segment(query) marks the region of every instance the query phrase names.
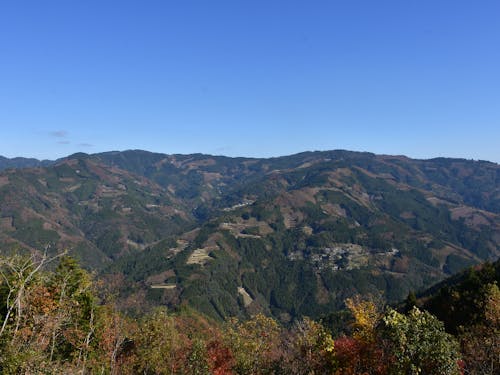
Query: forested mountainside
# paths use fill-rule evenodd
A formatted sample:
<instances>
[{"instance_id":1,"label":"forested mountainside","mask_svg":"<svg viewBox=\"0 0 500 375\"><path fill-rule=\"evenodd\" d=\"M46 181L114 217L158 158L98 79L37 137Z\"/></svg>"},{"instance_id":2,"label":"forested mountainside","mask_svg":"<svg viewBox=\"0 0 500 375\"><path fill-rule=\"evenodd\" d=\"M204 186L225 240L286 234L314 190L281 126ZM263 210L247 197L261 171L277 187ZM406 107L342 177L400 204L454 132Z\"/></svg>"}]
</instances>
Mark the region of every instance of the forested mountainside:
<instances>
[{"instance_id":1,"label":"forested mountainside","mask_svg":"<svg viewBox=\"0 0 500 375\"><path fill-rule=\"evenodd\" d=\"M7 158L0 155L0 171L11 168L24 168L35 167L46 166L50 165L55 162L48 160L40 160L32 158L25 158L21 157L11 158Z\"/></svg>"},{"instance_id":2,"label":"forested mountainside","mask_svg":"<svg viewBox=\"0 0 500 375\"><path fill-rule=\"evenodd\" d=\"M491 318L483 307L489 302L484 299L491 292L491 285L500 285L500 259L493 263L487 263L468 268L461 272L450 277L419 294L415 302L419 307L429 311L445 324L446 329L451 333L456 334L462 332L464 327L478 325L486 325L487 320ZM497 345L500 350L500 337L497 337L498 340ZM500 311L500 304L495 307Z\"/></svg>"},{"instance_id":3,"label":"forested mountainside","mask_svg":"<svg viewBox=\"0 0 500 375\"><path fill-rule=\"evenodd\" d=\"M18 249L39 250L49 246L54 253L68 248L71 254L90 267L100 267L127 253L138 251L147 245L189 227L193 220L189 210L183 203L166 190L144 178L91 160L74 158L61 161L49 168L23 169L13 169L3 172L0 176L1 227L0 238L4 249Z\"/></svg>"},{"instance_id":4,"label":"forested mountainside","mask_svg":"<svg viewBox=\"0 0 500 375\"><path fill-rule=\"evenodd\" d=\"M457 159L413 160L405 157L343 151L311 152L270 159L234 158L205 155L167 155L135 150L88 155L76 154L45 168L8 170L0 174L1 238L4 248L42 248L50 243L53 250L68 247L85 265L97 267L110 285L115 285L123 308L134 309L157 305L174 306L185 303L212 317L244 316L259 312L270 313L284 322L303 315L318 317L343 307L345 298L356 294L379 293L385 299L393 302L403 299L410 290L419 290L472 264L497 259L500 254L500 167L495 163Z\"/></svg>"},{"instance_id":5,"label":"forested mountainside","mask_svg":"<svg viewBox=\"0 0 500 375\"><path fill-rule=\"evenodd\" d=\"M221 207L230 202L239 203L242 194L253 193L260 197L264 194L274 194L258 188L263 179L272 181L272 177L293 172L298 176L304 176L307 180L308 174L329 170L333 171L343 168L357 168L374 174L377 178L390 180L432 192L437 196L494 212L500 213L500 195L499 190L500 174L498 164L485 161L474 161L462 159L440 158L425 160L416 160L401 156L376 155L371 153L340 150L318 152L306 152L288 156L263 159L249 158L235 158L199 154L183 155L168 155L136 150L121 152L109 152L87 156L155 181L162 186L177 190L177 194L185 198L198 198L202 201L207 201L211 197L219 198L210 204L217 204ZM253 182L254 191L246 191Z\"/></svg>"}]
</instances>

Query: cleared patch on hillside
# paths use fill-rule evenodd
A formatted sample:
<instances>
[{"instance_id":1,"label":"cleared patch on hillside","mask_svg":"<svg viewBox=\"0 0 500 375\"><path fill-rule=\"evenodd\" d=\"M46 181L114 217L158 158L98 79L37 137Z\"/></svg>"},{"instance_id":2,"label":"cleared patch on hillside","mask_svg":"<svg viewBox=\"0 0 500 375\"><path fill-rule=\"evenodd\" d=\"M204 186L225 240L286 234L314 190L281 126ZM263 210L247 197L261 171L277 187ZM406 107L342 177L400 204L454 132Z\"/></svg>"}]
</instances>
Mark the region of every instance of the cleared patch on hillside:
<instances>
[{"instance_id":1,"label":"cleared patch on hillside","mask_svg":"<svg viewBox=\"0 0 500 375\"><path fill-rule=\"evenodd\" d=\"M2 217L4 218L0 218L0 229L4 230L5 231L10 231L15 230L15 227L13 225L13 218L11 217Z\"/></svg>"},{"instance_id":2,"label":"cleared patch on hillside","mask_svg":"<svg viewBox=\"0 0 500 375\"><path fill-rule=\"evenodd\" d=\"M140 244L136 242L129 239L127 239L126 242L126 244L134 248L139 250L143 250L146 246L145 244Z\"/></svg>"},{"instance_id":3,"label":"cleared patch on hillside","mask_svg":"<svg viewBox=\"0 0 500 375\"><path fill-rule=\"evenodd\" d=\"M440 263L441 269L445 265L447 257L450 255L455 255L460 256L466 259L474 260L475 262L479 262L480 260L478 257L468 250L450 243L446 243L444 247L443 247L437 251L433 251L434 256Z\"/></svg>"},{"instance_id":4,"label":"cleared patch on hillside","mask_svg":"<svg viewBox=\"0 0 500 375\"><path fill-rule=\"evenodd\" d=\"M414 213L411 211L406 211L402 212L399 216L403 219L414 219L416 217Z\"/></svg>"},{"instance_id":5,"label":"cleared patch on hillside","mask_svg":"<svg viewBox=\"0 0 500 375\"><path fill-rule=\"evenodd\" d=\"M242 296L243 302L245 307L248 307L253 301L253 300L249 293L242 287L238 287L238 293Z\"/></svg>"},{"instance_id":6,"label":"cleared patch on hillside","mask_svg":"<svg viewBox=\"0 0 500 375\"><path fill-rule=\"evenodd\" d=\"M317 288L316 297L315 295L316 301L320 304L325 304L329 302L330 296L328 289L326 288L323 280L320 275L317 272L316 277Z\"/></svg>"},{"instance_id":7,"label":"cleared patch on hillside","mask_svg":"<svg viewBox=\"0 0 500 375\"><path fill-rule=\"evenodd\" d=\"M8 176L0 176L0 187L2 187L8 184L9 184L9 180Z\"/></svg>"},{"instance_id":8,"label":"cleared patch on hillside","mask_svg":"<svg viewBox=\"0 0 500 375\"><path fill-rule=\"evenodd\" d=\"M435 206L444 205L445 205L449 206L453 204L450 202L434 196L429 196L431 197L427 197L426 200Z\"/></svg>"},{"instance_id":9,"label":"cleared patch on hillside","mask_svg":"<svg viewBox=\"0 0 500 375\"><path fill-rule=\"evenodd\" d=\"M77 185L73 185L68 187L63 190L63 191L68 192L73 192L80 188L83 185L79 184L75 184Z\"/></svg>"},{"instance_id":10,"label":"cleared patch on hillside","mask_svg":"<svg viewBox=\"0 0 500 375\"><path fill-rule=\"evenodd\" d=\"M203 265L205 264L212 259L209 255L210 252L219 248L217 247L203 247L205 248L200 248L193 250L193 251L186 262L186 264L196 264Z\"/></svg>"},{"instance_id":11,"label":"cleared patch on hillside","mask_svg":"<svg viewBox=\"0 0 500 375\"><path fill-rule=\"evenodd\" d=\"M342 217L347 217L347 215L346 210L342 208L339 204L325 203L320 205L322 206L321 207L324 212L326 212L329 216Z\"/></svg>"},{"instance_id":12,"label":"cleared patch on hillside","mask_svg":"<svg viewBox=\"0 0 500 375\"><path fill-rule=\"evenodd\" d=\"M224 222L220 224L219 228L222 230L228 230L233 236L241 238L261 238L261 236L266 235L273 232L273 229L267 223L262 221L258 221L254 218L250 218L249 220L241 220L236 223Z\"/></svg>"},{"instance_id":13,"label":"cleared patch on hillside","mask_svg":"<svg viewBox=\"0 0 500 375\"><path fill-rule=\"evenodd\" d=\"M175 247L169 248L167 251L168 254L167 257L170 258L174 256L182 251L186 249L186 248L189 244L189 241L181 239L178 239L176 242L177 246Z\"/></svg>"},{"instance_id":14,"label":"cleared patch on hillside","mask_svg":"<svg viewBox=\"0 0 500 375\"><path fill-rule=\"evenodd\" d=\"M168 284L164 282L169 278L175 276L175 272L172 270L166 270L166 271L150 276L146 279L146 283L151 285L156 284Z\"/></svg>"},{"instance_id":15,"label":"cleared patch on hillside","mask_svg":"<svg viewBox=\"0 0 500 375\"><path fill-rule=\"evenodd\" d=\"M491 220L496 216L494 214L478 210L474 208L466 206L461 206L450 210L452 220L466 219L465 220L466 225L476 228L480 227L482 225L491 225Z\"/></svg>"},{"instance_id":16,"label":"cleared patch on hillside","mask_svg":"<svg viewBox=\"0 0 500 375\"><path fill-rule=\"evenodd\" d=\"M223 178L222 174L215 172L203 172L203 178L205 183L209 183Z\"/></svg>"},{"instance_id":17,"label":"cleared patch on hillside","mask_svg":"<svg viewBox=\"0 0 500 375\"><path fill-rule=\"evenodd\" d=\"M175 284L153 284L152 286L151 284L151 289L175 289L177 285Z\"/></svg>"}]
</instances>

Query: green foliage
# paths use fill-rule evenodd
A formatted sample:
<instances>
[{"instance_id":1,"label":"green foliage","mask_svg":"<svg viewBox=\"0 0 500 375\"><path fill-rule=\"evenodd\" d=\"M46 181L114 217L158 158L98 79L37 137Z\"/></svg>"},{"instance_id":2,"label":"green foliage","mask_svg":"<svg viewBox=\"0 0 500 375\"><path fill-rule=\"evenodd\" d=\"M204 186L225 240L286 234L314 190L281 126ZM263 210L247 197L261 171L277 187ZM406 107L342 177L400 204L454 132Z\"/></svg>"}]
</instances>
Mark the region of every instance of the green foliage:
<instances>
[{"instance_id":1,"label":"green foliage","mask_svg":"<svg viewBox=\"0 0 500 375\"><path fill-rule=\"evenodd\" d=\"M170 374L177 368L176 357L176 353L180 348L180 335L176 329L174 319L163 309L158 309L151 315L144 318L140 325L140 331L137 336L136 348L137 346L138 366L136 369L139 373Z\"/></svg>"},{"instance_id":2,"label":"green foliage","mask_svg":"<svg viewBox=\"0 0 500 375\"><path fill-rule=\"evenodd\" d=\"M448 332L455 333L459 331L461 326L472 325L477 323L484 322L484 312L482 306L483 301L487 292L488 285L496 283L500 283L500 260L493 264L489 263L484 263L480 269L471 268L451 278L429 290L424 296L427 297L423 307L443 321ZM451 310L454 314L449 314Z\"/></svg>"},{"instance_id":3,"label":"green foliage","mask_svg":"<svg viewBox=\"0 0 500 375\"><path fill-rule=\"evenodd\" d=\"M117 229L111 229L103 233L95 240L96 246L107 255L112 258L118 257L123 250L125 245L121 242L122 238L121 232Z\"/></svg>"},{"instance_id":4,"label":"green foliage","mask_svg":"<svg viewBox=\"0 0 500 375\"><path fill-rule=\"evenodd\" d=\"M276 321L260 314L245 322L240 322L236 320L231 320L226 327L225 340L228 346L232 351L236 362L234 369L238 374L262 374L271 373L275 362L278 358L274 357L277 353L280 329Z\"/></svg>"},{"instance_id":5,"label":"green foliage","mask_svg":"<svg viewBox=\"0 0 500 375\"><path fill-rule=\"evenodd\" d=\"M43 248L52 244L57 243L60 237L56 231L43 228L43 222L40 220L33 219L26 221L19 220L14 223L16 227L17 231L14 233L13 237L18 239L31 246L35 248Z\"/></svg>"},{"instance_id":6,"label":"green foliage","mask_svg":"<svg viewBox=\"0 0 500 375\"><path fill-rule=\"evenodd\" d=\"M459 374L460 370L458 366L459 354L458 345L454 338L445 332L443 324L430 313L421 311L417 308L413 308L407 316L390 309L383 319L383 335L388 340L391 352L396 360L390 367L390 373L397 374L423 374L434 375Z\"/></svg>"},{"instance_id":7,"label":"green foliage","mask_svg":"<svg viewBox=\"0 0 500 375\"><path fill-rule=\"evenodd\" d=\"M459 272L468 267L472 266L474 263L474 261L468 258L464 258L464 257L453 254L451 254L447 256L444 270L450 274L455 274Z\"/></svg>"},{"instance_id":8,"label":"green foliage","mask_svg":"<svg viewBox=\"0 0 500 375\"><path fill-rule=\"evenodd\" d=\"M210 367L207 358L207 349L205 344L202 340L198 339L193 342L192 347L187 360L187 364L186 369L189 374L194 375L210 375Z\"/></svg>"}]
</instances>

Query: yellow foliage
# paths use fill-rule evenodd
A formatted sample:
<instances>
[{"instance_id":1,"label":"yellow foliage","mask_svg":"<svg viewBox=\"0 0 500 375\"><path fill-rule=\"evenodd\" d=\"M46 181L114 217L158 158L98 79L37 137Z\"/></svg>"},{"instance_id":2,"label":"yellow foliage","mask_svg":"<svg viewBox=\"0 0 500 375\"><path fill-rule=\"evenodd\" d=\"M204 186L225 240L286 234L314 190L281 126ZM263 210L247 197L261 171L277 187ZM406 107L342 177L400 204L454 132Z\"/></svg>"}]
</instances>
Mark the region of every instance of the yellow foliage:
<instances>
[{"instance_id":1,"label":"yellow foliage","mask_svg":"<svg viewBox=\"0 0 500 375\"><path fill-rule=\"evenodd\" d=\"M487 286L488 289L486 294L485 303L485 317L492 327L493 328L500 329L500 290L495 282Z\"/></svg>"},{"instance_id":2,"label":"yellow foliage","mask_svg":"<svg viewBox=\"0 0 500 375\"><path fill-rule=\"evenodd\" d=\"M370 300L362 300L358 295L353 298L348 298L345 302L355 319L354 328L355 330L354 337L360 339L367 341L374 341L375 329L381 318L382 314L380 310L374 302Z\"/></svg>"},{"instance_id":3,"label":"yellow foliage","mask_svg":"<svg viewBox=\"0 0 500 375\"><path fill-rule=\"evenodd\" d=\"M259 313L247 321L241 322L236 319L231 319L228 325L225 337L226 342L232 351L236 361L236 371L246 373L258 373L270 363L276 353L279 340L280 332L280 328L277 322L273 319Z\"/></svg>"}]
</instances>

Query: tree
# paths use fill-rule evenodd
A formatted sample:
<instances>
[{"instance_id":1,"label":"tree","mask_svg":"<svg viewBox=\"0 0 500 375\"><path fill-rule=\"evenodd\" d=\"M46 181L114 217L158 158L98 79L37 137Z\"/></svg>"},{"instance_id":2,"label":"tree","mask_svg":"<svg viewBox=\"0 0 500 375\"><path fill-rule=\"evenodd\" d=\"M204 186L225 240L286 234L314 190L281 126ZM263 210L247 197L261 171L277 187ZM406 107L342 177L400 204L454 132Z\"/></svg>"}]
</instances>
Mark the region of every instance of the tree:
<instances>
[{"instance_id":1,"label":"tree","mask_svg":"<svg viewBox=\"0 0 500 375\"><path fill-rule=\"evenodd\" d=\"M46 265L64 254L59 254L53 257L48 257L46 250L42 255L34 254L28 257L18 255L0 258L0 294L1 302L0 309L1 313L0 342L0 370L3 374L26 373L35 373L49 368L51 359L49 353L51 333L57 322L54 317L55 313L59 308L53 292L47 285L46 274L42 271ZM57 368L56 363L51 368Z\"/></svg>"},{"instance_id":2,"label":"tree","mask_svg":"<svg viewBox=\"0 0 500 375\"><path fill-rule=\"evenodd\" d=\"M232 368L235 364L234 357L231 351L219 336L220 335L216 335L207 345L207 355L210 367L211 373L215 375L228 375L233 374Z\"/></svg>"},{"instance_id":3,"label":"tree","mask_svg":"<svg viewBox=\"0 0 500 375\"><path fill-rule=\"evenodd\" d=\"M353 325L354 331L354 337L366 342L371 342L375 340L376 332L376 328L382 316L381 309L372 300L368 299L363 300L359 295L355 297L346 299L346 305L352 314L355 320Z\"/></svg>"},{"instance_id":4,"label":"tree","mask_svg":"<svg viewBox=\"0 0 500 375\"><path fill-rule=\"evenodd\" d=\"M210 367L209 362L207 356L207 348L204 341L200 339L195 339L192 343L190 352L186 362L186 369L189 374L194 375L210 375Z\"/></svg>"},{"instance_id":5,"label":"tree","mask_svg":"<svg viewBox=\"0 0 500 375\"><path fill-rule=\"evenodd\" d=\"M335 342L335 352L336 370L335 374L341 375L368 374L381 375L386 373L389 361L382 345L377 329L380 323L382 316L381 307L371 299L365 299L358 296L346 300L346 304L354 318L353 329L353 337L344 337L338 338Z\"/></svg>"},{"instance_id":6,"label":"tree","mask_svg":"<svg viewBox=\"0 0 500 375\"><path fill-rule=\"evenodd\" d=\"M134 321L123 316L119 313L110 305L105 305L99 307L95 321L95 339L91 346L91 351L88 363L91 373L108 374L132 374L137 372L133 370L134 362L128 357L135 344L132 338L138 335L138 328Z\"/></svg>"},{"instance_id":7,"label":"tree","mask_svg":"<svg viewBox=\"0 0 500 375\"><path fill-rule=\"evenodd\" d=\"M411 311L417 304L417 299L415 293L412 291L410 291L405 301L405 304L404 311L407 312Z\"/></svg>"},{"instance_id":8,"label":"tree","mask_svg":"<svg viewBox=\"0 0 500 375\"><path fill-rule=\"evenodd\" d=\"M480 304L483 318L481 322L464 328L460 336L461 347L464 357L466 372L469 374L477 374L492 375L500 373L500 291L496 283L491 283L486 286L484 295Z\"/></svg>"},{"instance_id":9,"label":"tree","mask_svg":"<svg viewBox=\"0 0 500 375\"><path fill-rule=\"evenodd\" d=\"M25 257L16 255L11 257L4 258L0 258L1 291L4 303L2 306L2 323L0 329L0 338L4 334L9 324L14 322L14 333L18 332L23 316L23 311L26 305L26 299L28 298L31 286L36 284L39 275L44 266L65 254L60 254L53 257L49 258L46 250L40 258L35 254L29 257Z\"/></svg>"},{"instance_id":10,"label":"tree","mask_svg":"<svg viewBox=\"0 0 500 375\"><path fill-rule=\"evenodd\" d=\"M235 361L234 369L237 373L248 374L256 374L271 373L273 367L279 358L279 344L280 328L274 319L267 317L262 314L258 314L247 321L243 322L233 319L230 320L226 328L225 340L228 346L232 351Z\"/></svg>"},{"instance_id":11,"label":"tree","mask_svg":"<svg viewBox=\"0 0 500 375\"><path fill-rule=\"evenodd\" d=\"M460 374L458 363L460 357L457 343L453 337L445 332L443 323L428 312L423 312L414 307L407 316L390 309L382 319L383 325L382 329L384 338L388 341L388 348L390 353L396 360L389 366L390 373L414 375L418 374L435 375L445 375Z\"/></svg>"},{"instance_id":12,"label":"tree","mask_svg":"<svg viewBox=\"0 0 500 375\"><path fill-rule=\"evenodd\" d=\"M66 256L61 258L57 268L50 276L47 284L55 300L57 307L53 315L54 323L51 334L50 361L54 358L67 359L73 357L84 366L88 354L90 342L94 335L96 303L92 287L92 280L89 274L79 266L75 259Z\"/></svg>"},{"instance_id":13,"label":"tree","mask_svg":"<svg viewBox=\"0 0 500 375\"><path fill-rule=\"evenodd\" d=\"M178 359L178 355L182 348L187 351L182 333L177 330L174 317L168 314L165 308L158 308L151 314L140 321L139 330L136 335L135 341L138 364L137 372L147 374L151 373L156 374L172 374L179 370L182 365Z\"/></svg>"},{"instance_id":14,"label":"tree","mask_svg":"<svg viewBox=\"0 0 500 375\"><path fill-rule=\"evenodd\" d=\"M306 317L295 323L291 331L285 335L283 342L283 351L284 355L282 367L285 373L292 374L314 374L331 373L334 366L334 342L332 336L321 324Z\"/></svg>"}]
</instances>

